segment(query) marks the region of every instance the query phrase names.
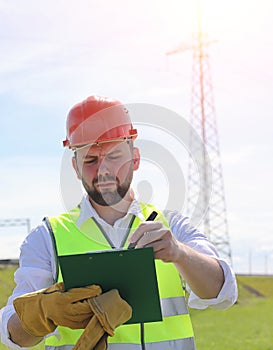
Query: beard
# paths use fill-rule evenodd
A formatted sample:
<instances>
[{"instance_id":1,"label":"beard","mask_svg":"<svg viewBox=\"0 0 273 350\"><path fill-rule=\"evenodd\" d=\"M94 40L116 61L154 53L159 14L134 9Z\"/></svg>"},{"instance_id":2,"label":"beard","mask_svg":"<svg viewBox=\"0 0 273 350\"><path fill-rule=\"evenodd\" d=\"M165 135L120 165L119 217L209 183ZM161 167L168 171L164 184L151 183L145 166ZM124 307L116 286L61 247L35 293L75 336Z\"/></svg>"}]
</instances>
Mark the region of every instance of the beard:
<instances>
[{"instance_id":1,"label":"beard","mask_svg":"<svg viewBox=\"0 0 273 350\"><path fill-rule=\"evenodd\" d=\"M133 171L129 171L128 175L121 185L118 178L114 176L100 176L95 178L92 182L92 186L88 185L82 178L82 183L90 199L99 205L104 206L111 206L116 204L120 202L124 198L130 187L132 181L133 175ZM110 190L98 191L95 185L99 183L107 182L108 181L116 181L116 190Z\"/></svg>"}]
</instances>

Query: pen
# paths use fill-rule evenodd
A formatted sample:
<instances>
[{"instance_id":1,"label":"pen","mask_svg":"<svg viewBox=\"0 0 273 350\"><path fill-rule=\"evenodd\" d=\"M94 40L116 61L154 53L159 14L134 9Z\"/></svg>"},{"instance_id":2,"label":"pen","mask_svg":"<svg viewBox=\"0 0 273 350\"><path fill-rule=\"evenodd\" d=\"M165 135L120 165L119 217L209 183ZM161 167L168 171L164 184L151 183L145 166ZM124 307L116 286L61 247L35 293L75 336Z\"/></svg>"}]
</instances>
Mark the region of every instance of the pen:
<instances>
[{"instance_id":1,"label":"pen","mask_svg":"<svg viewBox=\"0 0 273 350\"><path fill-rule=\"evenodd\" d=\"M156 219L157 213L156 211L155 211L153 211L146 220L147 221L154 221L155 217ZM130 243L128 247L128 249L134 249L136 246L138 241L135 242L131 243Z\"/></svg>"}]
</instances>

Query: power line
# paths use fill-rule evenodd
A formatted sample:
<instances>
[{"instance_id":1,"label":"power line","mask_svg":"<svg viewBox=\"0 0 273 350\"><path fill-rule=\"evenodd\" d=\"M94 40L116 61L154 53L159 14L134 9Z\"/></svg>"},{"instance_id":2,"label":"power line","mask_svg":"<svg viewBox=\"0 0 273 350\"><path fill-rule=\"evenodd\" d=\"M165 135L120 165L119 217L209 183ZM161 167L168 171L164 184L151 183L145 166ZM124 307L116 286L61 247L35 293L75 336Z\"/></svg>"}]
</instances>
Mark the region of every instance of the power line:
<instances>
[{"instance_id":1,"label":"power line","mask_svg":"<svg viewBox=\"0 0 273 350\"><path fill-rule=\"evenodd\" d=\"M28 218L13 218L11 219L0 219L0 227L9 227L22 226L26 226L27 228L27 232L29 232L31 227L30 223L30 219Z\"/></svg>"}]
</instances>

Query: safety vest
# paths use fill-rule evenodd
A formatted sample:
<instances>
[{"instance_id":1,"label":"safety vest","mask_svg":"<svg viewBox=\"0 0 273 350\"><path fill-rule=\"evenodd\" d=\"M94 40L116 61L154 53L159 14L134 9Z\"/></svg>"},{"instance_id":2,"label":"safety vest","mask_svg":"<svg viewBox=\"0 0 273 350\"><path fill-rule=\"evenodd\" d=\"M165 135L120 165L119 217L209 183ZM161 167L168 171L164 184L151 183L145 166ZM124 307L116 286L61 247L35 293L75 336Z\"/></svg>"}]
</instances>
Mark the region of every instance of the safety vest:
<instances>
[{"instance_id":1,"label":"safety vest","mask_svg":"<svg viewBox=\"0 0 273 350\"><path fill-rule=\"evenodd\" d=\"M128 324L122 325L117 328L113 337L108 337L108 346L109 350L141 350L144 341L146 350L194 350L195 346L193 330L185 298L185 293L180 276L174 264L170 263L165 263L160 260L155 260L155 262L163 320L158 322L151 322L143 324ZM53 240L57 262L60 255L81 254L92 251L101 250L108 250L112 248L108 240L107 236L97 222L92 217L85 221L79 230L76 224L80 214L80 208L76 207L67 213L45 219ZM60 326L58 327L59 335L46 337L45 344L47 350L71 350L84 330L74 330ZM163 215L153 206L141 203L142 212L145 220L154 209L159 213L156 220L161 221L167 226L169 225ZM128 247L128 238L142 221L137 217L134 216L128 228L123 247ZM58 262L57 265L57 276L56 281L63 281Z\"/></svg>"}]
</instances>

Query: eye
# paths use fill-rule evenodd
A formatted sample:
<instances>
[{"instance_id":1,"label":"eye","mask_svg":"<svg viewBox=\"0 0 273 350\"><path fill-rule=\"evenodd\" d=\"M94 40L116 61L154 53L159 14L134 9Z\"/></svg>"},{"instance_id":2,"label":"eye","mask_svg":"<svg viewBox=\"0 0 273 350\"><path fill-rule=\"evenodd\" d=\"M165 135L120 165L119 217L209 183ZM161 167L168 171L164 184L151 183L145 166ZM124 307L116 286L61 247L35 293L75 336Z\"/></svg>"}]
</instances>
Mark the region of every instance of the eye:
<instances>
[{"instance_id":1,"label":"eye","mask_svg":"<svg viewBox=\"0 0 273 350\"><path fill-rule=\"evenodd\" d=\"M85 165L95 164L97 162L97 158L95 157L93 158L89 158L86 160L84 162Z\"/></svg>"},{"instance_id":2,"label":"eye","mask_svg":"<svg viewBox=\"0 0 273 350\"><path fill-rule=\"evenodd\" d=\"M113 160L119 159L121 157L118 155L111 155L107 157L108 159Z\"/></svg>"},{"instance_id":3,"label":"eye","mask_svg":"<svg viewBox=\"0 0 273 350\"><path fill-rule=\"evenodd\" d=\"M107 159L112 160L117 160L121 158L121 154L119 153L112 153L114 154L109 154L107 155Z\"/></svg>"}]
</instances>

